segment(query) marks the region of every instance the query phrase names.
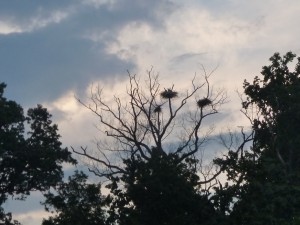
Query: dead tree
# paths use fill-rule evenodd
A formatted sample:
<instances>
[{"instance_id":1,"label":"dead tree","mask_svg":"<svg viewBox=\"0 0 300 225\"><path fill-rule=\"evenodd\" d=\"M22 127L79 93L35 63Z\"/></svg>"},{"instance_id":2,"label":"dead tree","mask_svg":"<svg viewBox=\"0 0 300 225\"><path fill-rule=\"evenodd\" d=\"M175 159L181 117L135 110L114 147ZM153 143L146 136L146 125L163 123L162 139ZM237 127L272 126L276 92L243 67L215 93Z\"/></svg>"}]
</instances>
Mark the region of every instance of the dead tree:
<instances>
[{"instance_id":1,"label":"dead tree","mask_svg":"<svg viewBox=\"0 0 300 225\"><path fill-rule=\"evenodd\" d=\"M208 73L204 70L202 83L198 81L196 75L191 81L191 88L183 93L176 91L174 85L164 88L160 86L159 77L152 69L147 72L147 78L144 83L135 75L133 75L128 72L129 84L126 89L126 97L114 96L114 102L109 102L104 96L104 89L99 87L91 92L90 104L79 100L79 102L96 115L99 120L98 130L105 134L97 143L97 151L92 151L82 147L80 150L73 149L74 152L89 159L90 163L89 168L94 174L104 177L118 176L119 174L126 173L124 169L123 160L138 156L146 161L150 159L154 153L158 153L162 155L172 155L176 156L179 163L190 157L202 157L196 154L201 152L204 144L212 131L212 128L205 129L203 123L206 118L217 113L220 107L226 100L226 94L224 90L220 90L214 93L208 80L212 72Z\"/></svg>"}]
</instances>

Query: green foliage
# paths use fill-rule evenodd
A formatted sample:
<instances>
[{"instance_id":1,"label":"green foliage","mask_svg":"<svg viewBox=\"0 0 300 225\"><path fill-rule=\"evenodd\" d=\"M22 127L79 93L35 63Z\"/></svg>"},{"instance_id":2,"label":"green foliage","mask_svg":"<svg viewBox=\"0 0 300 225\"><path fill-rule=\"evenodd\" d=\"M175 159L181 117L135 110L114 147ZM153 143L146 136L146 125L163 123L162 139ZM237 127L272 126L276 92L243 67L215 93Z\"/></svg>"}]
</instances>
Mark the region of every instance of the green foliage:
<instances>
[{"instance_id":1,"label":"green foliage","mask_svg":"<svg viewBox=\"0 0 300 225\"><path fill-rule=\"evenodd\" d=\"M245 92L248 96L247 100L243 103L245 108L254 103L260 108L260 118L254 120L254 124L253 127L256 133L256 138L254 144L255 151L260 151L265 150L265 154L272 155L276 155L278 160L282 163L285 168L285 172L291 175L295 169L300 170L300 151L296 151L300 143L300 134L299 136L300 125L300 58L299 58L294 72L290 72L288 65L297 56L290 52L289 52L282 58L277 52L271 59L272 65L263 67L262 75L264 76L264 79L255 78L253 84L246 82L244 83Z\"/></svg>"},{"instance_id":2,"label":"green foliage","mask_svg":"<svg viewBox=\"0 0 300 225\"><path fill-rule=\"evenodd\" d=\"M42 225L101 225L105 224L105 211L102 209L105 205L105 201L101 194L100 190L101 186L100 184L86 184L87 176L82 172L78 172L76 171L74 175L68 179L68 183L60 182L56 190L56 194L49 192L45 194L46 200L43 204L44 204L47 211L52 211L54 208L56 215L52 216L48 219L43 221Z\"/></svg>"},{"instance_id":3,"label":"green foliage","mask_svg":"<svg viewBox=\"0 0 300 225\"><path fill-rule=\"evenodd\" d=\"M208 199L208 196L201 194L198 190L198 183L199 179L194 170L189 166L195 162L188 162L190 159L183 163L178 163L178 158L174 155L159 154L158 150L149 161L142 160L141 156L125 160L126 172L120 179L115 179L113 183L109 186L116 197L112 203L112 210L111 215L115 216L114 220L119 224L123 225L152 225L156 224L175 225L185 225L215 224L217 214ZM124 188L118 188L118 181L124 183Z\"/></svg>"},{"instance_id":4,"label":"green foliage","mask_svg":"<svg viewBox=\"0 0 300 225\"><path fill-rule=\"evenodd\" d=\"M8 195L17 195L21 200L32 191L35 190L43 191L47 190L61 180L63 176L62 165L63 162L76 163L67 148L62 148L59 140L60 136L57 132L58 130L57 125L52 124L51 117L47 110L40 105L33 109L29 109L26 118L24 115L23 109L20 105L13 101L8 100L3 96L6 85L3 83L0 84L0 206L4 203ZM24 128L27 123L29 127L27 133Z\"/></svg>"},{"instance_id":5,"label":"green foliage","mask_svg":"<svg viewBox=\"0 0 300 225\"><path fill-rule=\"evenodd\" d=\"M223 189L217 188L217 202L220 203L222 199L227 199L223 203L230 214L230 224L248 225L271 224L296 224L300 214L300 153L299 149L300 143L300 134L299 136L300 125L300 58L297 59L297 63L294 71L290 71L290 64L296 56L289 51L285 56L281 57L278 53L274 54L270 59L271 65L263 67L262 73L263 77L262 79L255 77L252 84L246 81L244 83L244 87L247 98L243 105L244 109L248 110L254 105L258 108L257 117L252 121L254 133L253 146L250 150L246 151L235 152L231 151L225 159L219 159L214 162L224 167L228 175L228 179L234 184Z\"/></svg>"}]
</instances>

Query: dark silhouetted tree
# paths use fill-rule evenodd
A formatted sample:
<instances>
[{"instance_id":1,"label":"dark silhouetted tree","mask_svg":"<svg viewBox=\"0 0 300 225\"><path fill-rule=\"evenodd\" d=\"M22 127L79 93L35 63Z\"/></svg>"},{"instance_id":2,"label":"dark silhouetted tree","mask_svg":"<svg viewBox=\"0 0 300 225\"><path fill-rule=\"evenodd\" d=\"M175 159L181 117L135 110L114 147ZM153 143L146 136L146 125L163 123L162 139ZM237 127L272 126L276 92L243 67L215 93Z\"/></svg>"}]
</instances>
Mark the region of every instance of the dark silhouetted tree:
<instances>
[{"instance_id":1,"label":"dark silhouetted tree","mask_svg":"<svg viewBox=\"0 0 300 225\"><path fill-rule=\"evenodd\" d=\"M230 151L226 158L216 160L216 163L226 168L227 173L229 180L235 184L222 189L218 188L219 198L219 204L221 199L228 199L226 208L230 209L229 204L234 203L234 207L231 207L230 224L248 225L261 224L295 224L299 223L300 207L300 118L300 58L297 59L295 70L291 71L291 63L297 55L289 52L282 57L277 53L270 58L271 65L263 67L262 73L263 78L255 77L252 83L245 81L244 86L245 93L247 97L243 104L244 111L248 116L247 112L251 109L256 109L256 116L251 121L254 133L250 134L245 140L237 151ZM252 148L246 151L244 149L246 141L253 141Z\"/></svg>"},{"instance_id":2,"label":"dark silhouetted tree","mask_svg":"<svg viewBox=\"0 0 300 225\"><path fill-rule=\"evenodd\" d=\"M173 85L171 87L162 89L160 85L158 76L151 70L145 83L140 82L137 76L129 74L129 84L127 88L127 95L124 99L114 95L114 104L105 100L102 88L97 88L91 95L92 104L81 103L90 110L99 118L100 123L99 130L107 135L97 143L98 151L91 151L81 147L81 151L73 149L76 153L90 159L90 170L99 176L108 178L111 182L108 186L112 193L111 200L110 222L116 222L120 224L137 224L141 225L160 224L170 225L181 224L213 224L216 213L208 199L208 191L220 171L204 171L201 157L203 146L212 130L204 128L203 122L206 118L218 113L219 106L224 103L226 96L223 90L213 94L208 81L209 74L205 74L203 82L199 84L194 78L191 83L191 89L182 93L175 90ZM206 183L206 187L200 185ZM200 94L204 98L199 98Z\"/></svg>"},{"instance_id":3,"label":"dark silhouetted tree","mask_svg":"<svg viewBox=\"0 0 300 225\"><path fill-rule=\"evenodd\" d=\"M54 194L49 191L46 195L45 193L46 201L42 204L44 204L47 211L55 212L56 215L49 218L43 221L42 225L104 225L105 223L105 200L102 196L100 190L102 185L98 184L87 184L87 176L82 172L77 172L77 170L73 176L69 177L68 182L60 182L57 187Z\"/></svg>"},{"instance_id":4,"label":"dark silhouetted tree","mask_svg":"<svg viewBox=\"0 0 300 225\"><path fill-rule=\"evenodd\" d=\"M175 155L160 155L158 151L157 156L155 152L149 161L145 161L138 157L134 159L124 160L126 173L119 179L125 184L125 188L119 188L117 183L111 183L110 188L112 193L115 197L112 202L112 206L110 215L116 217L111 220L119 224L130 225L149 225L160 224L185 225L208 224L217 224L218 220L218 215L208 198L208 196L199 190L199 178L193 168L194 164L193 159L187 158L185 162L179 162Z\"/></svg>"},{"instance_id":5,"label":"dark silhouetted tree","mask_svg":"<svg viewBox=\"0 0 300 225\"><path fill-rule=\"evenodd\" d=\"M52 124L51 117L47 110L40 105L33 109L28 110L27 116L24 116L23 109L20 105L13 101L8 100L3 96L6 85L0 82L0 206L4 203L9 195L14 196L20 199L24 199L30 192L35 190L42 191L46 191L51 187L56 185L63 177L62 164L64 162L73 163L77 162L71 156L71 152L66 148L62 148L59 140L60 136L57 132L58 130L57 125ZM1 213L3 221L8 219L2 209ZM28 124L28 130L25 131L25 124Z\"/></svg>"}]
</instances>

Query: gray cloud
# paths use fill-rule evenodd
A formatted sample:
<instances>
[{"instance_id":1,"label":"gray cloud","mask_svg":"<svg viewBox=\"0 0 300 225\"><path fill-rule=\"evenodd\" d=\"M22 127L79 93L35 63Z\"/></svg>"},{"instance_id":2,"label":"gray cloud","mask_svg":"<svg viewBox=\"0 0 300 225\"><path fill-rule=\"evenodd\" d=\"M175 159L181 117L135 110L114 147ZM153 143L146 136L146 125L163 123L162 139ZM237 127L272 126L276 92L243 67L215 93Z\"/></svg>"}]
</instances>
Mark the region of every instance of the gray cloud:
<instances>
[{"instance_id":1,"label":"gray cloud","mask_svg":"<svg viewBox=\"0 0 300 225\"><path fill-rule=\"evenodd\" d=\"M112 8L107 5L96 8L89 5L79 5L79 0L73 5L76 9L74 13L68 18L58 23L52 24L37 30L30 32L20 33L8 35L0 35L0 73L3 81L7 83L15 98L22 102L31 104L42 101L49 101L55 99L67 90L71 89L84 90L89 83L95 79L113 78L116 74L125 74L126 69L131 69L133 65L122 61L114 56L110 55L105 52L105 42L113 40L118 29L126 23L130 21L148 20L153 22L155 7L161 5L160 1L154 1L150 6L144 2L133 0L125 3L117 4ZM52 1L47 1L42 4L38 1L32 1L19 5L14 1L10 1L5 5L2 1L0 7L4 15L14 17L17 22L29 20L39 11L47 10L48 14L52 10L61 10L70 7L70 1L63 1L56 4ZM105 40L101 43L96 44L87 39L83 38L85 34L93 31L106 32Z\"/></svg>"},{"instance_id":2,"label":"gray cloud","mask_svg":"<svg viewBox=\"0 0 300 225\"><path fill-rule=\"evenodd\" d=\"M114 56L107 54L105 50L105 43L114 40L119 29L131 21L144 21L155 24L160 24L159 17L156 13L160 9L166 11L172 10L174 5L167 1L153 1L150 5L143 1L134 0L110 4L104 4L99 7L82 3L85 1L52 1L42 2L34 0L23 2L11 1L0 1L0 14L2 19L8 20L25 32L0 35L0 73L3 81L9 85L8 91L13 98L25 104L31 105L43 101L50 101L62 95L66 90L73 89L81 93L90 82L96 79L108 79L115 78L116 74L125 74L126 69L132 69L134 65L123 61ZM44 26L32 28L32 20L36 19L37 23L49 20L51 13L58 11L63 12L71 10L71 15L61 21L54 23L50 23ZM92 32L105 33L104 39L96 43L83 37Z\"/></svg>"},{"instance_id":3,"label":"gray cloud","mask_svg":"<svg viewBox=\"0 0 300 225\"><path fill-rule=\"evenodd\" d=\"M9 1L0 1L0 14L2 18L8 17L12 17L16 18L17 21L26 20L39 11L44 11L44 12L62 9L69 6L74 3L79 2L79 0L75 0L69 1L70 0L50 1L31 0L25 1L11 0Z\"/></svg>"},{"instance_id":4,"label":"gray cloud","mask_svg":"<svg viewBox=\"0 0 300 225\"><path fill-rule=\"evenodd\" d=\"M17 96L22 96L23 100L33 102L45 100L50 100L56 98L67 90L74 88L85 88L87 84L97 77L98 79L107 76L112 76L120 71L124 71L131 66L111 56L106 55L103 51L100 46L95 50L90 42L84 41L70 35L67 30L60 31L56 29L53 31L41 32L32 34L32 33L21 35L14 35L14 37L4 37L0 38L0 52L4 52L7 54L0 54L0 60L2 65L0 68L0 73L4 75L4 80L11 88L15 89Z\"/></svg>"}]
</instances>

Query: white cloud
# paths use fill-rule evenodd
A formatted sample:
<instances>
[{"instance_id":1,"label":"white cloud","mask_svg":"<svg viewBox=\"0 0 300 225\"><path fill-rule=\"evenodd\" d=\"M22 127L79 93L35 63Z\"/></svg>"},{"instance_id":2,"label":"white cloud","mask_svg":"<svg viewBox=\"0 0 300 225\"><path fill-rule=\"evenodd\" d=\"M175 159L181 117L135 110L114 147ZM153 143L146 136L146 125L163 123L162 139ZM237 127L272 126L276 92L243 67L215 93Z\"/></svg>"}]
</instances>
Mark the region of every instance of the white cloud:
<instances>
[{"instance_id":1,"label":"white cloud","mask_svg":"<svg viewBox=\"0 0 300 225\"><path fill-rule=\"evenodd\" d=\"M296 29L298 21L299 2L291 0L286 4L286 8L282 11L283 1L276 1L273 5L270 1L266 2L255 1L251 3L238 1L232 2L233 8L222 11L217 14L195 4L188 7L182 6L172 13L162 16L161 27L155 27L151 23L137 21L127 24L119 32L115 40L107 44L107 53L115 55L121 59L136 64L137 73L141 74L152 65L158 70L163 78L182 84L187 82L188 77L192 77L194 73L202 74L202 64L209 71L219 65L218 69L211 78L211 82L218 87L225 87L228 91L231 102L225 106L231 113L230 119L240 123L247 123L244 118L239 112L241 105L236 93L237 89L242 90L243 79L252 80L255 75L259 75L262 66L268 64L268 59L276 50L283 54L290 50L300 52L300 48L297 44L300 37L300 32Z\"/></svg>"},{"instance_id":2,"label":"white cloud","mask_svg":"<svg viewBox=\"0 0 300 225\"><path fill-rule=\"evenodd\" d=\"M47 107L52 114L55 115L54 120L59 126L59 132L62 137L63 144L68 147L72 146L76 147L89 145L94 139L96 135L96 129L92 126L95 122L96 118L91 112L78 102L75 97L74 92L70 91L53 102L47 102L42 104Z\"/></svg>"},{"instance_id":3,"label":"white cloud","mask_svg":"<svg viewBox=\"0 0 300 225\"><path fill-rule=\"evenodd\" d=\"M202 64L209 72L218 65L220 66L211 78L211 83L220 88L224 87L229 91L229 95L236 95L235 90L242 85L242 80L240 72L244 70L238 65L239 57L239 51L261 35L261 23L257 23L257 20L252 21L242 20L233 16L224 15L217 18L212 16L209 12L196 8L181 8L170 15L166 15L162 28L156 28L145 22L133 22L125 26L119 33L116 41L112 42L107 45L107 52L117 56L121 59L135 64L137 68L138 73L143 75L145 70L152 65L160 72L162 78L183 86L188 83L196 72L198 75L203 73ZM239 115L240 103L235 101L234 103L229 103L228 110ZM229 72L231 67L233 72Z\"/></svg>"},{"instance_id":4,"label":"white cloud","mask_svg":"<svg viewBox=\"0 0 300 225\"><path fill-rule=\"evenodd\" d=\"M100 139L98 137L106 138L102 136L103 134L96 128L99 124L99 118L90 110L86 108L83 104L79 103L78 99L88 105L94 106L90 98L91 96L91 91L96 91L97 88L103 88L103 94L102 96L107 103L111 104L114 100L114 96L126 97L127 78L122 81L111 81L107 82L103 81L95 81L87 87L85 93L81 96L76 96L75 91L71 90L52 102L44 102L43 104L54 116L54 122L59 125L59 133L62 137L63 146L72 146L76 148L87 146L92 149L95 148L95 141Z\"/></svg>"},{"instance_id":5,"label":"white cloud","mask_svg":"<svg viewBox=\"0 0 300 225\"><path fill-rule=\"evenodd\" d=\"M42 220L49 217L50 213L49 213L44 210L33 210L35 211L30 211L23 213L13 213L13 219L15 219L22 223L22 225L40 225Z\"/></svg>"},{"instance_id":6,"label":"white cloud","mask_svg":"<svg viewBox=\"0 0 300 225\"><path fill-rule=\"evenodd\" d=\"M21 27L17 25L10 22L8 22L0 21L0 35L3 34L3 35L7 35L13 33L21 33L22 31Z\"/></svg>"},{"instance_id":7,"label":"white cloud","mask_svg":"<svg viewBox=\"0 0 300 225\"><path fill-rule=\"evenodd\" d=\"M82 3L88 5L98 8L104 5L109 5L111 6L117 2L114 0L82 0Z\"/></svg>"},{"instance_id":8,"label":"white cloud","mask_svg":"<svg viewBox=\"0 0 300 225\"><path fill-rule=\"evenodd\" d=\"M260 72L261 67L274 52L279 51L283 53L290 50L300 51L299 46L297 44L300 37L300 32L296 29L299 16L300 5L298 1L291 0L286 3L279 1L275 1L274 4L270 1L263 2L259 1L248 2L242 1L232 1L231 8L227 8L217 14L206 9L197 4L193 0L193 7L182 6L172 13L160 17L161 21L162 27L154 27L154 25L146 22L132 22L124 26L117 35L116 40L107 44L107 52L117 56L121 59L135 64L139 71L143 71L151 65L153 65L164 74L176 72L180 74L192 74L201 70L200 64L204 64L205 67L213 67L220 65L219 70L227 73L226 77L219 77L219 79L235 85L232 81L235 80L241 85L242 78L244 71L248 72L251 66L252 71ZM286 9L282 9L284 3ZM216 10L219 8L215 6Z\"/></svg>"},{"instance_id":9,"label":"white cloud","mask_svg":"<svg viewBox=\"0 0 300 225\"><path fill-rule=\"evenodd\" d=\"M45 16L43 11L41 10L36 16L32 17L27 25L25 25L25 30L29 32L35 30L43 28L51 24L55 24L59 23L70 15L71 11L67 10L64 11L58 10L52 12L51 11L49 15Z\"/></svg>"},{"instance_id":10,"label":"white cloud","mask_svg":"<svg viewBox=\"0 0 300 225\"><path fill-rule=\"evenodd\" d=\"M239 20L235 18L215 18L210 15L209 12L197 9L183 8L166 17L162 23L164 28L156 28L144 22L133 22L125 26L119 33L116 41L108 44L107 49L108 53L116 55L123 60L133 62L140 71L152 65L159 68L163 68L167 71L171 71L180 67L180 72L185 71L190 74L199 71L201 63L217 65L223 59L227 59L228 55L233 54L235 50L244 45L252 39L254 29L259 30L258 26L250 22ZM173 60L183 55L192 55L195 57L190 57L194 64L192 68L188 65L189 69L187 68L185 60L173 62Z\"/></svg>"},{"instance_id":11,"label":"white cloud","mask_svg":"<svg viewBox=\"0 0 300 225\"><path fill-rule=\"evenodd\" d=\"M211 82L214 86L227 89L231 101L225 105L222 112L228 116L221 126L240 125L247 126L247 120L239 111L241 104L236 92L237 89L242 90L242 84L244 79L252 80L254 76L259 74L261 67L267 63L267 59L276 51L277 44L281 38L288 42L299 36L297 32L292 37L285 33L276 35L280 29L287 30L295 23L294 16L288 15L285 11L279 12L285 22L277 22L276 15L268 8L269 4L261 4L261 9L257 3L248 3L248 7L253 11L251 17L244 16L240 13L236 14L227 12L216 15L195 5L195 7L182 7L167 15L159 14L161 19L161 27L156 27L151 23L136 21L126 24L117 34L116 38L107 40L107 36L111 35L109 30L92 31L84 37L95 42L105 42L107 53L114 55L125 61L131 62L136 66L136 70L131 72L144 76L146 70L153 65L155 70L160 72L162 82L176 82L175 86L182 89L187 85L195 73L202 74L202 65L209 71L219 65L219 67L211 78ZM93 127L97 120L91 112L76 102L73 93L69 93L46 106L64 117L58 120L64 143L72 145L84 145L93 141L99 134ZM117 81L111 87L107 87L111 99L112 93L117 94L124 93L126 85L123 81ZM88 4L102 5L110 1L98 1L90 0L83 3ZM235 9L246 10L247 4L243 6L236 1ZM278 10L280 5L274 5L274 9ZM292 15L296 15L296 11L291 9ZM288 46L295 46L290 43L284 43ZM267 48L272 50L268 52L263 50ZM290 21L294 23L286 25Z\"/></svg>"},{"instance_id":12,"label":"white cloud","mask_svg":"<svg viewBox=\"0 0 300 225\"><path fill-rule=\"evenodd\" d=\"M43 196L40 192L34 191L30 193L30 195L23 201L19 200L15 200L11 198L8 199L3 205L4 208L6 212L12 212L13 220L17 220L23 224L21 225L40 225L43 218L48 218L50 214L44 210L44 207L39 202L44 201L44 197Z\"/></svg>"},{"instance_id":13,"label":"white cloud","mask_svg":"<svg viewBox=\"0 0 300 225\"><path fill-rule=\"evenodd\" d=\"M47 12L41 9L39 9L37 13L29 18L24 20L25 21L19 21L15 18L2 18L2 21L0 21L0 34L6 35L14 33L18 33L31 32L40 29L44 28L52 24L57 24L61 22L67 18L72 14L73 10L73 9L70 8L63 11L62 10L58 10L50 12Z\"/></svg>"}]
</instances>

